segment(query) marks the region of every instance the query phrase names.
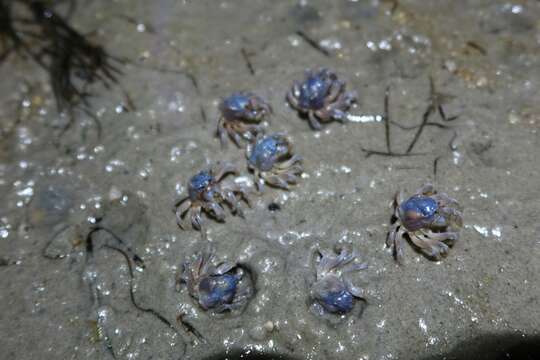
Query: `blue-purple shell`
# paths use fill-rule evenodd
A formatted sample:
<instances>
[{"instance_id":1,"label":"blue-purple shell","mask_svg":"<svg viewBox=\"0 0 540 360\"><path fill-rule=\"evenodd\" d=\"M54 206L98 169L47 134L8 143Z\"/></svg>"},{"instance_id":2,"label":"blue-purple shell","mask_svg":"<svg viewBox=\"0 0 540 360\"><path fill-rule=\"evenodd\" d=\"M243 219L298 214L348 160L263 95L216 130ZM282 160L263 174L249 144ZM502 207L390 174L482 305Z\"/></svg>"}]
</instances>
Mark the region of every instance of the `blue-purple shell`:
<instances>
[{"instance_id":1,"label":"blue-purple shell","mask_svg":"<svg viewBox=\"0 0 540 360\"><path fill-rule=\"evenodd\" d=\"M203 308L208 309L227 304L231 304L236 293L237 287L239 281L238 277L227 272L226 274L211 276L203 278L199 284L199 302Z\"/></svg>"},{"instance_id":2,"label":"blue-purple shell","mask_svg":"<svg viewBox=\"0 0 540 360\"><path fill-rule=\"evenodd\" d=\"M208 171L203 170L198 173L191 178L189 184L189 194L191 198L197 197L200 193L204 191L212 182L213 178Z\"/></svg>"},{"instance_id":3,"label":"blue-purple shell","mask_svg":"<svg viewBox=\"0 0 540 360\"><path fill-rule=\"evenodd\" d=\"M266 136L256 142L254 146L248 159L248 162L253 166L257 168L262 171L266 171L270 170L273 166L276 160L281 154L284 150L283 149L283 144L279 137L273 136Z\"/></svg>"},{"instance_id":4,"label":"blue-purple shell","mask_svg":"<svg viewBox=\"0 0 540 360\"><path fill-rule=\"evenodd\" d=\"M250 96L240 93L235 93L228 97L223 100L222 109L226 113L231 116L240 118L244 117L250 103Z\"/></svg>"},{"instance_id":5,"label":"blue-purple shell","mask_svg":"<svg viewBox=\"0 0 540 360\"><path fill-rule=\"evenodd\" d=\"M438 204L433 198L422 195L415 195L402 203L399 207L399 216L405 228L410 231L414 231L425 227L433 222L438 209Z\"/></svg>"},{"instance_id":6,"label":"blue-purple shell","mask_svg":"<svg viewBox=\"0 0 540 360\"><path fill-rule=\"evenodd\" d=\"M354 307L354 297L346 287L342 281L337 282L327 281L321 286L324 290L317 294L317 302L327 311L331 313L338 313L343 314L349 312Z\"/></svg>"},{"instance_id":7,"label":"blue-purple shell","mask_svg":"<svg viewBox=\"0 0 540 360\"><path fill-rule=\"evenodd\" d=\"M327 77L324 72L320 72L320 73L309 75L305 81L301 84L300 91L298 98L299 105L303 108L316 110L323 107L325 98L329 91L332 83Z\"/></svg>"}]
</instances>

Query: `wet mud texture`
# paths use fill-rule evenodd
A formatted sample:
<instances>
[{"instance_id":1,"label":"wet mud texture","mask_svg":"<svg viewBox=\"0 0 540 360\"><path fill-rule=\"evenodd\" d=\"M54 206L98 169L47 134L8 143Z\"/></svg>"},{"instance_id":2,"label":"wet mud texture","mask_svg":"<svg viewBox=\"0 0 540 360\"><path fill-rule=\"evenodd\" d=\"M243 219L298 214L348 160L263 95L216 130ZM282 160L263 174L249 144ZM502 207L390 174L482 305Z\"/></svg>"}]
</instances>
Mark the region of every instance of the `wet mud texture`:
<instances>
[{"instance_id":1,"label":"wet mud texture","mask_svg":"<svg viewBox=\"0 0 540 360\"><path fill-rule=\"evenodd\" d=\"M69 79L91 96L71 113L58 104L47 61L42 67L20 49L2 58L0 92L0 348L5 359L213 359L240 356L292 359L499 359L504 352L521 359L535 351L540 327L540 245L539 206L540 152L540 2L481 0L427 2L422 0L376 1L95 1L58 1L53 10L89 41L111 55L115 82L89 81L87 71ZM305 176L289 193L271 188L243 208L244 218L229 215L223 224L207 219L208 238L220 259L240 262L254 274L256 294L241 314L212 315L201 310L176 279L183 261L206 247L197 231L178 229L172 208L176 200L185 195L188 178L217 159L235 162L249 182L244 152L231 145L223 150L215 134L219 98L240 90L253 91L273 105L268 130L287 132L304 161ZM458 200L465 210L461 238L442 262L430 261L406 244L403 265L397 265L385 243L391 212L390 204L396 190L412 193L427 181ZM343 318L322 318L309 312L308 292L315 270L310 260L315 247L331 249L337 244L351 246L370 267L351 276L354 284L365 289L366 306ZM331 67L360 97L348 124L330 123L317 133L285 103L285 94L306 68ZM27 43L37 52L44 43L35 27L25 27ZM9 27L1 29L3 52L13 45ZM31 14L19 7L12 15L21 22Z\"/></svg>"}]
</instances>

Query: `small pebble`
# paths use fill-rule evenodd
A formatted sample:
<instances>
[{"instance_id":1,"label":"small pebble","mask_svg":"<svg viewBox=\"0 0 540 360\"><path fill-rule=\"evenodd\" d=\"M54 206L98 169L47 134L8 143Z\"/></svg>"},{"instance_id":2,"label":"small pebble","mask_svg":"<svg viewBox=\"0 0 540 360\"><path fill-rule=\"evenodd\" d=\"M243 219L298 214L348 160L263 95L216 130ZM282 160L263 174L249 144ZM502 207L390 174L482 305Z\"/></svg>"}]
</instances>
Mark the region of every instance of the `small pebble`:
<instances>
[{"instance_id":1,"label":"small pebble","mask_svg":"<svg viewBox=\"0 0 540 360\"><path fill-rule=\"evenodd\" d=\"M112 202L120 200L122 198L122 194L121 190L116 187L117 186L113 186L110 188L109 195L109 201Z\"/></svg>"}]
</instances>

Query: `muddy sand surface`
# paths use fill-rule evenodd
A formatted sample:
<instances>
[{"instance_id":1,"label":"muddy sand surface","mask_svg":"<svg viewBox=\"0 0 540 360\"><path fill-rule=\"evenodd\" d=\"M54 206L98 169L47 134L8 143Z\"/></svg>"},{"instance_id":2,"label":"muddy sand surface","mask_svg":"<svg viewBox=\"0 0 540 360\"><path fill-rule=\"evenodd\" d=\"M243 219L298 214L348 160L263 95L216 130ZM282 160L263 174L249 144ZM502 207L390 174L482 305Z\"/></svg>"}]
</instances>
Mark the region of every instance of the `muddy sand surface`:
<instances>
[{"instance_id":1,"label":"muddy sand surface","mask_svg":"<svg viewBox=\"0 0 540 360\"><path fill-rule=\"evenodd\" d=\"M108 88L98 79L84 89L93 94L87 105L59 114L50 72L22 52L10 54L1 64L0 103L0 348L4 359L205 359L238 352L279 354L297 359L418 359L459 358L460 350L473 349L472 358L493 359L498 350L540 335L540 202L540 1L465 0L461 1L398 0L394 1L188 1L96 0L76 3L62 2L52 8L93 44L103 45L119 72ZM250 90L270 102L275 112L267 118L268 130L286 132L303 158L304 176L289 192L269 187L262 195L253 194L251 209L242 203L244 218L228 214L225 224L205 218L209 241L220 259L240 262L250 269L255 283L256 294L242 311L217 315L202 310L176 279L184 261L207 247L198 231L178 228L172 208L176 200L186 195L189 177L219 160L233 162L241 171L240 177L228 176L225 181L253 185L243 151L232 144L223 149L215 135L219 100L237 90ZM397 190L410 194L427 181L458 200L465 212L461 237L443 261L430 261L406 242L402 265L396 263L385 243L392 211L390 204ZM309 310L309 289L314 276L313 249L330 249L348 245L369 268L351 275L354 283L364 289L366 302L359 302L348 316L318 316ZM302 80L304 69L331 68L360 96L346 124L331 122L317 133L284 100L294 79ZM22 4L14 4L13 16L30 17ZM384 98L388 88L388 124L384 120ZM25 35L30 45L37 46L41 38Z\"/></svg>"}]
</instances>

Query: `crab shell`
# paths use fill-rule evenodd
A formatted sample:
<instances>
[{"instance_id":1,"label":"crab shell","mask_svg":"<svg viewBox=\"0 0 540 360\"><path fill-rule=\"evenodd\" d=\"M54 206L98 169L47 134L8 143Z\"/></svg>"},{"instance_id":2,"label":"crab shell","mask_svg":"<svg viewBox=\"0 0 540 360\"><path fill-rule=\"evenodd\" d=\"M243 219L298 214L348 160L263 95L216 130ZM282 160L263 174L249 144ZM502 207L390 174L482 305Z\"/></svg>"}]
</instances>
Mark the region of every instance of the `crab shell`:
<instances>
[{"instance_id":1,"label":"crab shell","mask_svg":"<svg viewBox=\"0 0 540 360\"><path fill-rule=\"evenodd\" d=\"M190 199L193 200L197 199L200 195L202 193L208 189L215 181L214 177L210 175L209 171L203 170L198 173L191 178L188 185L188 191Z\"/></svg>"},{"instance_id":2,"label":"crab shell","mask_svg":"<svg viewBox=\"0 0 540 360\"><path fill-rule=\"evenodd\" d=\"M239 276L229 273L203 277L200 281L198 287L198 302L205 310L232 303L237 290L237 286L239 281Z\"/></svg>"},{"instance_id":3,"label":"crab shell","mask_svg":"<svg viewBox=\"0 0 540 360\"><path fill-rule=\"evenodd\" d=\"M220 110L223 116L227 119L242 119L252 121L260 121L267 113L271 112L269 105L259 97L251 93L237 92L223 100L220 105Z\"/></svg>"},{"instance_id":4,"label":"crab shell","mask_svg":"<svg viewBox=\"0 0 540 360\"><path fill-rule=\"evenodd\" d=\"M325 105L325 99L328 95L329 92L335 81L337 81L337 77L334 73L329 73L325 68L318 73L308 72L306 79L301 85L299 89L300 90L297 97L299 106L305 109L311 109L315 110L323 108Z\"/></svg>"},{"instance_id":5,"label":"crab shell","mask_svg":"<svg viewBox=\"0 0 540 360\"><path fill-rule=\"evenodd\" d=\"M437 201L431 197L422 195L414 195L399 205L398 213L403 225L409 231L415 231L427 227L435 221L438 209Z\"/></svg>"},{"instance_id":6,"label":"crab shell","mask_svg":"<svg viewBox=\"0 0 540 360\"><path fill-rule=\"evenodd\" d=\"M312 296L325 310L331 313L336 313L343 314L351 311L354 305L354 297L353 295L342 281L335 274L329 274L322 279L315 283L312 289Z\"/></svg>"},{"instance_id":7,"label":"crab shell","mask_svg":"<svg viewBox=\"0 0 540 360\"><path fill-rule=\"evenodd\" d=\"M257 140L254 145L249 148L249 152L248 161L251 166L261 171L269 171L280 158L290 153L291 149L291 145L285 136L281 134L274 134L265 136Z\"/></svg>"}]
</instances>

